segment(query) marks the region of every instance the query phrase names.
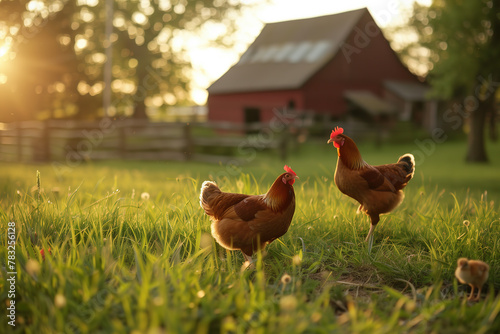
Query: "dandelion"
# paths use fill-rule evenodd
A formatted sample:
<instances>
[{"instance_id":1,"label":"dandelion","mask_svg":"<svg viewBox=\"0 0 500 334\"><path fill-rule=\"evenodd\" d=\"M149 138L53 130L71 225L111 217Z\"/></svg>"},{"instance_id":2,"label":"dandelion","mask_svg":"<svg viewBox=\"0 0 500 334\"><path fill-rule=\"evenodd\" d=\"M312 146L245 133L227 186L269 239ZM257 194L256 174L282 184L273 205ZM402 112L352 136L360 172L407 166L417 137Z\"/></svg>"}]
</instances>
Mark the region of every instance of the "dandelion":
<instances>
[{"instance_id":1,"label":"dandelion","mask_svg":"<svg viewBox=\"0 0 500 334\"><path fill-rule=\"evenodd\" d=\"M65 296L59 293L55 296L54 300L54 304L56 307L57 308L61 308L65 306L66 306L66 300Z\"/></svg>"},{"instance_id":2,"label":"dandelion","mask_svg":"<svg viewBox=\"0 0 500 334\"><path fill-rule=\"evenodd\" d=\"M290 283L292 280L291 276L289 274L285 273L281 278L281 280L282 284L286 285Z\"/></svg>"},{"instance_id":3,"label":"dandelion","mask_svg":"<svg viewBox=\"0 0 500 334\"><path fill-rule=\"evenodd\" d=\"M161 296L158 296L154 297L152 301L155 306L160 306L164 304L164 300Z\"/></svg>"},{"instance_id":4,"label":"dandelion","mask_svg":"<svg viewBox=\"0 0 500 334\"><path fill-rule=\"evenodd\" d=\"M149 200L150 196L150 194L146 192L142 192L144 193L141 193L141 199L145 201Z\"/></svg>"},{"instance_id":5,"label":"dandelion","mask_svg":"<svg viewBox=\"0 0 500 334\"><path fill-rule=\"evenodd\" d=\"M27 272L30 276L36 276L40 271L41 267L37 260L29 259L27 262L25 267Z\"/></svg>"},{"instance_id":6,"label":"dandelion","mask_svg":"<svg viewBox=\"0 0 500 334\"><path fill-rule=\"evenodd\" d=\"M318 312L314 312L311 316L311 321L315 323L319 321L322 317L322 314Z\"/></svg>"},{"instance_id":7,"label":"dandelion","mask_svg":"<svg viewBox=\"0 0 500 334\"><path fill-rule=\"evenodd\" d=\"M204 297L205 296L205 292L203 290L199 290L197 293L198 298L200 298L200 299Z\"/></svg>"},{"instance_id":8,"label":"dandelion","mask_svg":"<svg viewBox=\"0 0 500 334\"><path fill-rule=\"evenodd\" d=\"M227 316L227 317L223 319L222 325L222 329L226 331L224 332L236 332L237 328L237 323L235 319L231 316Z\"/></svg>"},{"instance_id":9,"label":"dandelion","mask_svg":"<svg viewBox=\"0 0 500 334\"><path fill-rule=\"evenodd\" d=\"M200 243L200 248L205 249L211 249L212 245L212 238L210 234L208 233L203 233L201 234Z\"/></svg>"},{"instance_id":10,"label":"dandelion","mask_svg":"<svg viewBox=\"0 0 500 334\"><path fill-rule=\"evenodd\" d=\"M298 304L298 302L295 296L289 295L287 296L285 296L280 299L280 309L284 311L291 311L295 310Z\"/></svg>"},{"instance_id":11,"label":"dandelion","mask_svg":"<svg viewBox=\"0 0 500 334\"><path fill-rule=\"evenodd\" d=\"M409 300L405 305L405 310L410 313L411 313L415 310L416 306L416 304L413 300Z\"/></svg>"}]
</instances>

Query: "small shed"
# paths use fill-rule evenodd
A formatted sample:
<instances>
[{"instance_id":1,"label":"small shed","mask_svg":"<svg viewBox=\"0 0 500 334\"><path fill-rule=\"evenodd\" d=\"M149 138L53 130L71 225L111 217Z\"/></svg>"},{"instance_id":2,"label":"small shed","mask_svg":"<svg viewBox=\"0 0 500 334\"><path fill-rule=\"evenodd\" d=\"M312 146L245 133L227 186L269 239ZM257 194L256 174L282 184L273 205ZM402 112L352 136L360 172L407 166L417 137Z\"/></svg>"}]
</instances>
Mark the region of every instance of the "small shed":
<instances>
[{"instance_id":1,"label":"small shed","mask_svg":"<svg viewBox=\"0 0 500 334\"><path fill-rule=\"evenodd\" d=\"M208 88L208 120L213 121L228 121L240 123L265 122L272 121L280 110L289 109L309 112L331 120L338 120L347 117L352 102L359 101L359 93L356 99L351 97L353 92L364 92L365 100L368 93L371 98L394 106L394 113L403 117L410 107L419 103L425 103L425 94L410 95L411 89L398 89L398 84L407 87L419 87L424 92L427 88L401 62L366 8L338 14L266 24L260 34L243 55L238 62ZM364 109L365 103L357 106Z\"/></svg>"}]
</instances>

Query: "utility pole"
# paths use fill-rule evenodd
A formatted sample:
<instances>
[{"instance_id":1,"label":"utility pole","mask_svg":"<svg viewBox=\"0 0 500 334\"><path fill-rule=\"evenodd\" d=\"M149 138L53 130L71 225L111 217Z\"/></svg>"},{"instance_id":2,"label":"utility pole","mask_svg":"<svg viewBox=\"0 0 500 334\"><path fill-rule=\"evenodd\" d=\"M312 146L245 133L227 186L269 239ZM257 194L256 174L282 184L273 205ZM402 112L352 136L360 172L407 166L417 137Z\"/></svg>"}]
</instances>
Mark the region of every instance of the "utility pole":
<instances>
[{"instance_id":1,"label":"utility pole","mask_svg":"<svg viewBox=\"0 0 500 334\"><path fill-rule=\"evenodd\" d=\"M105 49L106 61L104 65L104 81L103 102L104 116L109 118L110 114L111 101L112 93L111 89L112 75L112 46L111 37L113 29L113 4L114 0L106 0L105 7L106 14L105 29L105 36L104 45Z\"/></svg>"}]
</instances>

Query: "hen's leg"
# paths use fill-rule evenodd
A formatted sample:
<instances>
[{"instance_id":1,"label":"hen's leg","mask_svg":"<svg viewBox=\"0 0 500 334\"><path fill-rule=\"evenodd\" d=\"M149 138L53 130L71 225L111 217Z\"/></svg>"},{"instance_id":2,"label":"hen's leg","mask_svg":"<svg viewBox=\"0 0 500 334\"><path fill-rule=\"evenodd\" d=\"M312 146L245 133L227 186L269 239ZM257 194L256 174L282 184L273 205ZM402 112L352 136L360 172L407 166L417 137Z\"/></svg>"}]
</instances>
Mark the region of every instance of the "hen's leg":
<instances>
[{"instance_id":1,"label":"hen's leg","mask_svg":"<svg viewBox=\"0 0 500 334\"><path fill-rule=\"evenodd\" d=\"M243 255L246 261L243 264L241 268L242 272L243 271L247 269L251 269L256 266L254 264L255 261L252 257L242 252Z\"/></svg>"},{"instance_id":2,"label":"hen's leg","mask_svg":"<svg viewBox=\"0 0 500 334\"><path fill-rule=\"evenodd\" d=\"M373 238L374 238L373 234L375 227L375 225L371 225L370 228L369 232L366 239L365 238L365 242L368 242L368 253L371 253L372 248L373 244Z\"/></svg>"},{"instance_id":3,"label":"hen's leg","mask_svg":"<svg viewBox=\"0 0 500 334\"><path fill-rule=\"evenodd\" d=\"M254 263L252 262L254 261L251 256L249 256L246 254L242 252L243 255L246 261L250 263Z\"/></svg>"},{"instance_id":4,"label":"hen's leg","mask_svg":"<svg viewBox=\"0 0 500 334\"><path fill-rule=\"evenodd\" d=\"M474 285L470 284L469 285L471 286L471 290L470 295L468 298L469 301L473 301L474 299L473 297L475 288Z\"/></svg>"},{"instance_id":5,"label":"hen's leg","mask_svg":"<svg viewBox=\"0 0 500 334\"><path fill-rule=\"evenodd\" d=\"M368 242L368 253L371 253L372 248L373 244L373 236L375 228L379 220L379 216L377 215L372 215L374 216L370 216L371 220L371 224L369 232L365 240L365 242Z\"/></svg>"},{"instance_id":6,"label":"hen's leg","mask_svg":"<svg viewBox=\"0 0 500 334\"><path fill-rule=\"evenodd\" d=\"M479 289L478 290L476 298L472 299L475 301L479 301L480 299L481 292L482 288L482 286L481 286L477 288Z\"/></svg>"}]
</instances>

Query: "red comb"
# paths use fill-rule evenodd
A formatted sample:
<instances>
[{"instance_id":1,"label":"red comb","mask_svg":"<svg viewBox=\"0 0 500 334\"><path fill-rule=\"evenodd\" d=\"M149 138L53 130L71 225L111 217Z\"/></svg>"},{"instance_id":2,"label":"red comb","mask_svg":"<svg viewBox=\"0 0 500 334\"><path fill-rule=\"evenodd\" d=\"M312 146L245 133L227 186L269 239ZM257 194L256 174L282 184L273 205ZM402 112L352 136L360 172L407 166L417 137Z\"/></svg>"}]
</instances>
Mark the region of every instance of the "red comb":
<instances>
[{"instance_id":1,"label":"red comb","mask_svg":"<svg viewBox=\"0 0 500 334\"><path fill-rule=\"evenodd\" d=\"M330 136L331 139L344 132L343 128L341 128L337 126L333 131L332 129L332 132Z\"/></svg>"},{"instance_id":2,"label":"red comb","mask_svg":"<svg viewBox=\"0 0 500 334\"><path fill-rule=\"evenodd\" d=\"M294 176L298 176L297 175L289 166L285 165L284 168L285 171L294 175Z\"/></svg>"}]
</instances>

